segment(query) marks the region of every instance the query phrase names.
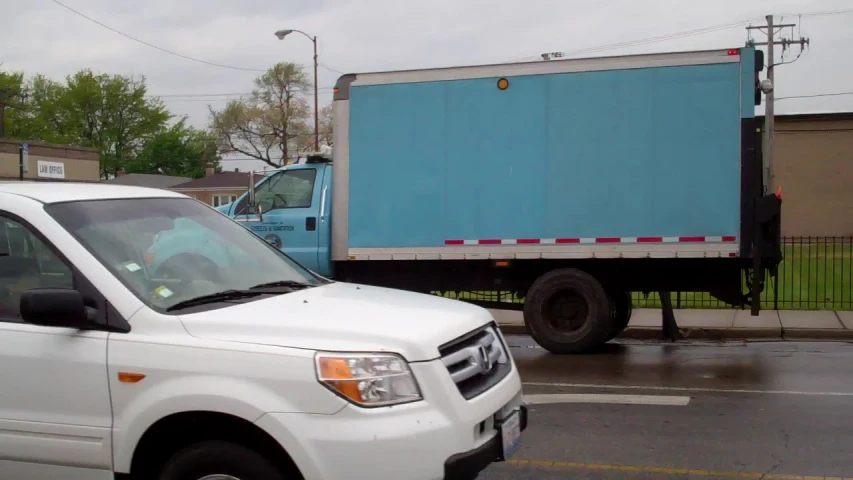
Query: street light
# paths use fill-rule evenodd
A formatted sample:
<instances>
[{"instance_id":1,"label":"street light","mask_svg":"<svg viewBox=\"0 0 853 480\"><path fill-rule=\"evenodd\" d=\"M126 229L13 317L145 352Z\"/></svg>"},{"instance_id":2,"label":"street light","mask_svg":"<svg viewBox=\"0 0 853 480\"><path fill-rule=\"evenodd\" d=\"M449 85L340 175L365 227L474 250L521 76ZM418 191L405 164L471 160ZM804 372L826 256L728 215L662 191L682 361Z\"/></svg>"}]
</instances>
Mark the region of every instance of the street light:
<instances>
[{"instance_id":1,"label":"street light","mask_svg":"<svg viewBox=\"0 0 853 480\"><path fill-rule=\"evenodd\" d=\"M303 35L313 42L314 54L313 61L314 59L314 125L315 147L315 151L319 152L319 121L318 98L318 66L317 43L317 37L309 35L301 30L289 29L283 29L274 33L279 40L283 40L288 35L295 32Z\"/></svg>"}]
</instances>

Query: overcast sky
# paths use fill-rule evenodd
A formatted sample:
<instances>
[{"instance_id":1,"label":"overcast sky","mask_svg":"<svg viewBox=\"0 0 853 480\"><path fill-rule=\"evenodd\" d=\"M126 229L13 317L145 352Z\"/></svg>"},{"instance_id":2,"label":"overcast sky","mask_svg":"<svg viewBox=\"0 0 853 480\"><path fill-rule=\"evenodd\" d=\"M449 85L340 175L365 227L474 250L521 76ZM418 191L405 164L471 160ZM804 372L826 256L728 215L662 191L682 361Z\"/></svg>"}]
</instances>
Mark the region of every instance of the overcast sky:
<instances>
[{"instance_id":1,"label":"overcast sky","mask_svg":"<svg viewBox=\"0 0 853 480\"><path fill-rule=\"evenodd\" d=\"M312 57L311 41L297 34L280 41L272 34L280 28L294 28L318 36L320 64L319 81L321 107L331 101L331 87L341 73L537 60L543 52L588 50L573 56L596 56L743 46L748 36L743 24L626 47L592 51L596 47L748 21L762 25L766 14L776 14L776 20L800 25L792 35L810 37L811 47L794 63L776 68L777 97L853 92L853 0L594 0L78 0L57 0L103 24L148 43L193 58L247 70L212 66L163 52L117 34L58 5L55 0L0 0L4 23L0 33L0 61L3 69L45 74L57 80L84 67L111 74L146 75L151 95L160 95L173 114L188 116L192 124L203 128L208 122L207 105L223 106L229 95L250 92L253 76L278 61L292 61L311 67ZM778 100L777 113L853 111L853 94ZM244 169L255 162L229 162L226 167ZM784 56L785 61L795 60L798 47ZM754 32L755 40L764 41L762 33ZM790 38L790 28L780 34ZM825 14L797 16L817 12Z\"/></svg>"}]
</instances>

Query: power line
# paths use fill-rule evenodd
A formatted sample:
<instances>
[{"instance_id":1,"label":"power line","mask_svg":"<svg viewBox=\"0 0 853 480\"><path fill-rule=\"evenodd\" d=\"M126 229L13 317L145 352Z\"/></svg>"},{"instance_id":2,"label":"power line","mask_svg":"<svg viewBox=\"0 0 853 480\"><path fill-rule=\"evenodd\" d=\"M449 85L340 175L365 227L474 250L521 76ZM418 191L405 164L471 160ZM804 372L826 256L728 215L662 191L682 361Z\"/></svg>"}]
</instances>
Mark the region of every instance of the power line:
<instances>
[{"instance_id":1,"label":"power line","mask_svg":"<svg viewBox=\"0 0 853 480\"><path fill-rule=\"evenodd\" d=\"M810 12L794 14L785 14L782 16L801 16L805 17L812 16L826 16L839 15L853 13L853 9L846 9L844 10L824 11Z\"/></svg>"},{"instance_id":2,"label":"power line","mask_svg":"<svg viewBox=\"0 0 853 480\"><path fill-rule=\"evenodd\" d=\"M162 52L188 60L211 66L241 71L262 72L266 72L266 69L260 69L232 66L208 61L188 56L153 44L118 30L103 23L57 0L52 0L53 2L69 11L113 32L139 43ZM329 71L343 75L344 73L327 65L322 63L318 63L319 66Z\"/></svg>"},{"instance_id":3,"label":"power line","mask_svg":"<svg viewBox=\"0 0 853 480\"><path fill-rule=\"evenodd\" d=\"M553 55L557 57L562 57L586 53L594 53L621 48L625 48L671 40L720 31L744 25L758 19L751 19L728 23L652 37L623 42L609 44L581 49L569 52L555 52L551 54L545 54L537 56L528 56L515 61L522 61L539 59L546 55ZM796 14L787 14L783 16L800 16L804 17L817 16L827 16L848 14L853 13L853 9L840 10L808 12Z\"/></svg>"},{"instance_id":4,"label":"power line","mask_svg":"<svg viewBox=\"0 0 853 480\"><path fill-rule=\"evenodd\" d=\"M169 98L177 98L212 97L246 96L252 94L252 92L239 92L237 93L202 93L198 94L190 93L151 94L147 95L150 97ZM334 89L334 87L319 87L318 90L325 91L330 91ZM310 91L301 91L299 92L308 95L314 93Z\"/></svg>"},{"instance_id":5,"label":"power line","mask_svg":"<svg viewBox=\"0 0 853 480\"><path fill-rule=\"evenodd\" d=\"M774 99L777 101L787 99L809 98L828 97L838 96L853 95L853 90L848 92L839 92L818 94L804 95L789 96L783 97L778 97Z\"/></svg>"},{"instance_id":6,"label":"power line","mask_svg":"<svg viewBox=\"0 0 853 480\"><path fill-rule=\"evenodd\" d=\"M726 23L684 31L629 41L608 44L576 50L569 52L554 52L554 54L546 54L558 57L562 57L586 53L595 53L614 49L631 47L636 46L692 36L715 32L741 26L748 24L751 20L742 20L742 21ZM541 55L536 57L525 57L525 59L541 58Z\"/></svg>"},{"instance_id":7,"label":"power line","mask_svg":"<svg viewBox=\"0 0 853 480\"><path fill-rule=\"evenodd\" d=\"M626 47L631 47L692 36L705 34L737 27L747 24L750 20L741 21L717 25L652 37L639 40L610 44L597 47L592 47L569 52L565 55L574 55L584 53L590 53L603 51Z\"/></svg>"},{"instance_id":8,"label":"power line","mask_svg":"<svg viewBox=\"0 0 853 480\"><path fill-rule=\"evenodd\" d=\"M332 68L325 64L321 62L318 62L318 65L323 68L334 73L337 73L341 75L345 75L345 73L339 70Z\"/></svg>"},{"instance_id":9,"label":"power line","mask_svg":"<svg viewBox=\"0 0 853 480\"><path fill-rule=\"evenodd\" d=\"M148 97L171 98L186 97L190 98L195 97L218 97L237 96L250 95L252 92L243 92L241 93L220 93L198 94L149 94Z\"/></svg>"},{"instance_id":10,"label":"power line","mask_svg":"<svg viewBox=\"0 0 853 480\"><path fill-rule=\"evenodd\" d=\"M233 66L206 61L178 53L150 43L113 28L66 5L57 0L52 0L53 2L75 14L84 18L100 26L129 39L149 47L174 56L206 65L235 70L257 72L264 72L267 70L239 67Z\"/></svg>"}]
</instances>

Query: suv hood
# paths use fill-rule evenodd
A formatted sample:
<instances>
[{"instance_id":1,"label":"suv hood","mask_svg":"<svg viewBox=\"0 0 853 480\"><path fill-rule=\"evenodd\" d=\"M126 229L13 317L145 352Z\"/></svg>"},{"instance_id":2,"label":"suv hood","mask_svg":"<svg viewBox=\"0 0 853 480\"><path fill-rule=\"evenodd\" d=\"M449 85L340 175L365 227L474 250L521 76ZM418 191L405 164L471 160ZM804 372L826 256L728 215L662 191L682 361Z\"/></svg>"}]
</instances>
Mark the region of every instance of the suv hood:
<instances>
[{"instance_id":1,"label":"suv hood","mask_svg":"<svg viewBox=\"0 0 853 480\"><path fill-rule=\"evenodd\" d=\"M209 311L179 316L189 334L198 338L318 350L345 351L394 352L402 355L409 361L423 361L437 358L439 346L492 321L494 317L485 309L471 304L435 296L385 288L343 283L330 284Z\"/></svg>"}]
</instances>

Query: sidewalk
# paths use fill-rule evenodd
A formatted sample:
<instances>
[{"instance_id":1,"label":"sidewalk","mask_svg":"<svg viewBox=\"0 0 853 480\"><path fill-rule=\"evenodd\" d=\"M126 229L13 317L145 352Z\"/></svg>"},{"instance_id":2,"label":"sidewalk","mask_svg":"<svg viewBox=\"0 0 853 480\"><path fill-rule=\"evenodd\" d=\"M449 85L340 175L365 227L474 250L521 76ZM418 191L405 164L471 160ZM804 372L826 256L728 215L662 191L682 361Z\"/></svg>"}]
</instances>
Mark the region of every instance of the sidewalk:
<instances>
[{"instance_id":1,"label":"sidewalk","mask_svg":"<svg viewBox=\"0 0 853 480\"><path fill-rule=\"evenodd\" d=\"M816 339L853 340L853 311L783 311L762 310L758 317L751 316L749 310L717 309L683 309L673 311L684 339ZM618 338L649 339L661 339L661 311L654 309L635 309L628 327ZM506 310L491 310L504 333L509 334L526 334L521 312Z\"/></svg>"}]
</instances>

